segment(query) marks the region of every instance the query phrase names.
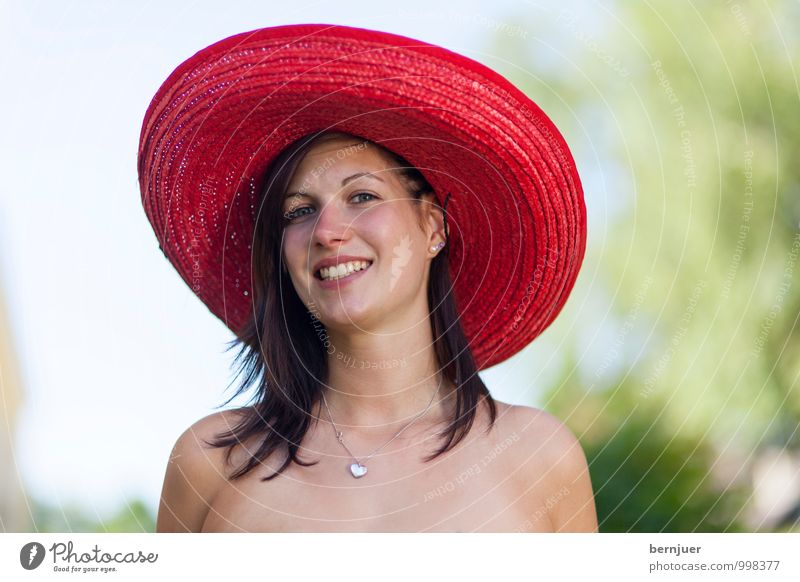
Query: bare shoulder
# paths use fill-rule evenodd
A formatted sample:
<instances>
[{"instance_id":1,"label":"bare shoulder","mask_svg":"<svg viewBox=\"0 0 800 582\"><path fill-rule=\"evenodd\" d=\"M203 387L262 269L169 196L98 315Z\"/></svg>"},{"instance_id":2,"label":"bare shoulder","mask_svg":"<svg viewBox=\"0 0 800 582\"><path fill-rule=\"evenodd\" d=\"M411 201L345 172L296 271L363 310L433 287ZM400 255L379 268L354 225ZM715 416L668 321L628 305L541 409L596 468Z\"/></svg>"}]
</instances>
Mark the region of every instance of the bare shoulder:
<instances>
[{"instance_id":1,"label":"bare shoulder","mask_svg":"<svg viewBox=\"0 0 800 582\"><path fill-rule=\"evenodd\" d=\"M502 435L514 442L514 463L519 469L523 491L534 492L530 494L531 510L545 511L555 531L597 531L597 520L590 474L584 451L576 435L562 422L550 413L534 407L499 403L498 418L503 418Z\"/></svg>"},{"instance_id":2,"label":"bare shoulder","mask_svg":"<svg viewBox=\"0 0 800 582\"><path fill-rule=\"evenodd\" d=\"M225 456L226 448L209 445L221 434L229 431L236 425L244 409L235 409L214 413L199 420L186 429L175 442L168 461L159 507L156 532L192 532L200 531L214 496L227 478L229 467Z\"/></svg>"},{"instance_id":3,"label":"bare shoulder","mask_svg":"<svg viewBox=\"0 0 800 582\"><path fill-rule=\"evenodd\" d=\"M533 452L546 454L556 452L563 452L564 447L570 449L579 442L570 429L562 422L553 415L543 410L534 407L501 403L506 416L507 430L512 430L522 439L528 440L530 444L538 444Z\"/></svg>"}]
</instances>

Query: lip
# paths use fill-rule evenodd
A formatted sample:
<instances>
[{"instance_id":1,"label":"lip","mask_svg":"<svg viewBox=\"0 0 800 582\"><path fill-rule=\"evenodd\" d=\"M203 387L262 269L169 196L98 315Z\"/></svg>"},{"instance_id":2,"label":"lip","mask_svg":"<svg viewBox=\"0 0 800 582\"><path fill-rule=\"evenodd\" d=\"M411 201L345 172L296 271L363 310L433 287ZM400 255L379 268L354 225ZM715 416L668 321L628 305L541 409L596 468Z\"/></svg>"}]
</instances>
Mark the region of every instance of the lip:
<instances>
[{"instance_id":1,"label":"lip","mask_svg":"<svg viewBox=\"0 0 800 582\"><path fill-rule=\"evenodd\" d=\"M374 262L372 258L340 254L332 257L321 260L314 265L312 269L312 276L316 279L316 273L323 267L329 267L341 263L345 263L351 261L365 261Z\"/></svg>"},{"instance_id":2,"label":"lip","mask_svg":"<svg viewBox=\"0 0 800 582\"><path fill-rule=\"evenodd\" d=\"M323 290L338 289L350 284L364 275L374 264L373 260L371 265L366 269L355 272L348 276L343 278L332 280L321 280L314 276L312 277L316 284ZM347 260L370 260L368 259L363 259L356 258ZM337 264L341 259L332 263L330 264ZM322 266L328 266L323 264Z\"/></svg>"}]
</instances>

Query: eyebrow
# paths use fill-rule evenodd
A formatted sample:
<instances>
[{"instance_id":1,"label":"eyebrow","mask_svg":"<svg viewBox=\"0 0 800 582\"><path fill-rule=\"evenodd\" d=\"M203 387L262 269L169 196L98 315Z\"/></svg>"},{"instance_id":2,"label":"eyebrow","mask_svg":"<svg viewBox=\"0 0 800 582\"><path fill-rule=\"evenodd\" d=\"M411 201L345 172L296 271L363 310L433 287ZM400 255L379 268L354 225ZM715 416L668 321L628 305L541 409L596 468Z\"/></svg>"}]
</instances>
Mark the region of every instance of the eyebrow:
<instances>
[{"instance_id":1,"label":"eyebrow","mask_svg":"<svg viewBox=\"0 0 800 582\"><path fill-rule=\"evenodd\" d=\"M381 182L386 182L378 176L371 173L365 172L359 172L343 179L341 183L342 187L346 186L349 182L362 177L372 178ZM311 194L307 193L293 192L289 192L285 195L284 200L295 196L308 196Z\"/></svg>"}]
</instances>

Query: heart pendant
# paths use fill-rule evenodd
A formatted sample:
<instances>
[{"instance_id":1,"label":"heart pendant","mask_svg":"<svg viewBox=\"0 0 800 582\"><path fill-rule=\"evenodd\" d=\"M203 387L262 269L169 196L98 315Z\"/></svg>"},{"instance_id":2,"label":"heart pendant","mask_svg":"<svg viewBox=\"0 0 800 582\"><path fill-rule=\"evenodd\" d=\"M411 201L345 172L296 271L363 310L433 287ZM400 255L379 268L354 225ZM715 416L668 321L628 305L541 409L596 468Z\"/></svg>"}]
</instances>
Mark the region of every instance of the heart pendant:
<instances>
[{"instance_id":1,"label":"heart pendant","mask_svg":"<svg viewBox=\"0 0 800 582\"><path fill-rule=\"evenodd\" d=\"M358 463L354 463L350 465L350 470L352 474L355 478L359 478L364 476L367 472L367 467L362 465Z\"/></svg>"}]
</instances>

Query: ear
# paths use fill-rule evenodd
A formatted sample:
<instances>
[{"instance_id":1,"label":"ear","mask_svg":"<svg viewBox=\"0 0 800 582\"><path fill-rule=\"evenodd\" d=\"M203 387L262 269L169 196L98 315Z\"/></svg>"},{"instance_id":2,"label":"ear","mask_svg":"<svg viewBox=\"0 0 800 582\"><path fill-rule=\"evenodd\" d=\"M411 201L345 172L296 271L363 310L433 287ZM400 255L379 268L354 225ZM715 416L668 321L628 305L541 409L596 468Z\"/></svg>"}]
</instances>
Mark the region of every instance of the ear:
<instances>
[{"instance_id":1,"label":"ear","mask_svg":"<svg viewBox=\"0 0 800 582\"><path fill-rule=\"evenodd\" d=\"M428 248L434 247L442 243L446 243L447 238L445 234L444 219L444 214L433 193L427 193L420 197L422 206L421 210L423 217L423 228L428 239ZM433 253L437 254L438 250Z\"/></svg>"}]
</instances>

